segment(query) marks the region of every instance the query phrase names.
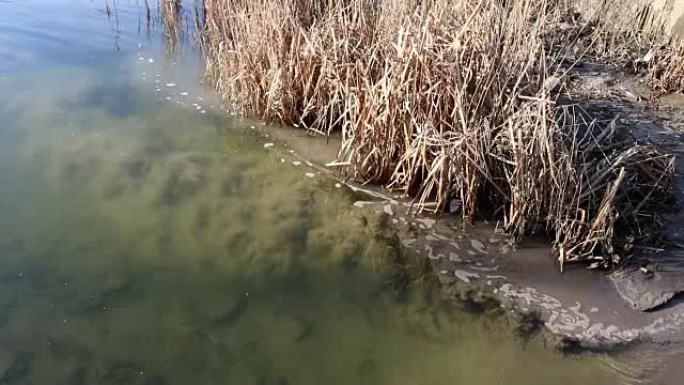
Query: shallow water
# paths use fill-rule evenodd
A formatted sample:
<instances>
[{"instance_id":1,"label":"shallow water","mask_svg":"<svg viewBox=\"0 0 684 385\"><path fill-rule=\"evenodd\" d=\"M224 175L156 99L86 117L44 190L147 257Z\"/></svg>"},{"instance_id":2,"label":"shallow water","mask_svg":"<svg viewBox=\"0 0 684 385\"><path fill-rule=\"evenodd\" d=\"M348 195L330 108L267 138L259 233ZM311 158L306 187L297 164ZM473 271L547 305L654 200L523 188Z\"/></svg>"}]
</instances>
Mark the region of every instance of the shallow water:
<instances>
[{"instance_id":1,"label":"shallow water","mask_svg":"<svg viewBox=\"0 0 684 385\"><path fill-rule=\"evenodd\" d=\"M349 193L337 188L303 165L295 166L285 151L263 148L267 140L249 129L250 122L232 119L209 93L198 87L200 66L190 47L171 55L157 26L147 24L144 1L0 0L0 384L409 384L609 384L618 382L596 356L560 357L535 340L522 344L497 317L468 313L442 301L428 284L408 284L422 277L403 267L411 262L399 252L390 231L356 213Z\"/></svg>"}]
</instances>

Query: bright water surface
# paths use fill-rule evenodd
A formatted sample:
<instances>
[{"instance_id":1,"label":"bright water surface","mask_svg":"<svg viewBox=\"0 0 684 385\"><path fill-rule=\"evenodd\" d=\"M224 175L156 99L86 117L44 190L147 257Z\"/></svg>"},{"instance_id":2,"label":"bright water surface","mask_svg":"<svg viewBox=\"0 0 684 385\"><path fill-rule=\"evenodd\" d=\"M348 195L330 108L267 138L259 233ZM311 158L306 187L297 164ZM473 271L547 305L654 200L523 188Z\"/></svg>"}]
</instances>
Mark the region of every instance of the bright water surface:
<instances>
[{"instance_id":1,"label":"bright water surface","mask_svg":"<svg viewBox=\"0 0 684 385\"><path fill-rule=\"evenodd\" d=\"M304 168L281 162L278 152L264 150L264 140L245 128L246 124L215 112L220 108L201 105L212 96L198 87L200 71L196 53L186 46L174 56L163 42L157 19L148 28L143 0L109 3L109 18L105 0L0 0L0 384L149 384L237 384L326 384L421 385L442 384L554 384L609 385L615 381L597 357L565 358L544 349L540 342L521 343L499 319L468 313L444 302L428 287L403 285L412 278L399 267L404 262L388 237L376 234L355 215L349 195L319 178L304 178Z\"/></svg>"}]
</instances>

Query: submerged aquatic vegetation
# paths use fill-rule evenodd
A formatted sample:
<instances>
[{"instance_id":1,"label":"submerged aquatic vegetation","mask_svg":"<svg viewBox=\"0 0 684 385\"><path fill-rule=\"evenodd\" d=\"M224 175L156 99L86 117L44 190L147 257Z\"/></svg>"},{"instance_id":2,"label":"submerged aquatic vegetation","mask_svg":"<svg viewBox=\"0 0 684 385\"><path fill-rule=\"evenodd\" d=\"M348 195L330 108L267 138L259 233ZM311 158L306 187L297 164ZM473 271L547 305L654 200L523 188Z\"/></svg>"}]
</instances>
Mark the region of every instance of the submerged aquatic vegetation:
<instances>
[{"instance_id":1,"label":"submerged aquatic vegetation","mask_svg":"<svg viewBox=\"0 0 684 385\"><path fill-rule=\"evenodd\" d=\"M557 106L557 85L565 75L557 64L573 52L583 56L588 50L574 47L583 33L603 42L595 51L614 51L617 42L630 41L628 33L609 42L603 34L616 25L604 21L601 28L583 26L575 32L561 28L573 2L542 0L420 1L206 0L203 48L206 58L206 80L244 113L324 134L340 133L343 139L338 162L360 182L383 184L414 197L418 209L442 212L448 207L460 207L463 217L470 221L483 214L502 219L506 230L519 237L542 231L554 236L559 263L593 260L610 267L615 260L612 246L616 222L640 224L644 217L653 218L654 208L668 196L673 171L671 158L632 140L613 123L606 126L585 118L573 108ZM594 26L599 20L599 10L595 11Z\"/></svg>"}]
</instances>

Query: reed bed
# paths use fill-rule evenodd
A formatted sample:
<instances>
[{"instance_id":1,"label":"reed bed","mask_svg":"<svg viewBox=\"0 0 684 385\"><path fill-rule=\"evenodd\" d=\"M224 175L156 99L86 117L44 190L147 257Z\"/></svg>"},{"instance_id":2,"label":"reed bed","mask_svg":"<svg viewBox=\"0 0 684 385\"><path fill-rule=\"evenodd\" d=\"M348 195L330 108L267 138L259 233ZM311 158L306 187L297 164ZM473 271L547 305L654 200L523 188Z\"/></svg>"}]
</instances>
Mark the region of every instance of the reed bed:
<instances>
[{"instance_id":1,"label":"reed bed","mask_svg":"<svg viewBox=\"0 0 684 385\"><path fill-rule=\"evenodd\" d=\"M385 185L413 197L417 209L438 212L458 210L468 222L484 216L501 219L505 230L519 238L535 233L550 234L559 264L588 261L608 268L618 261L614 247L617 226L638 234L645 222L654 221L654 212L670 193L673 159L648 146L638 144L616 123L600 125L576 107L556 105L556 85L564 78L556 62L572 53L579 38L563 31L568 2L553 0L251 0L206 0L203 51L206 57L206 80L242 113L328 135L339 132L343 140L337 163L359 182Z\"/></svg>"},{"instance_id":2,"label":"reed bed","mask_svg":"<svg viewBox=\"0 0 684 385\"><path fill-rule=\"evenodd\" d=\"M678 41L673 41L659 48L661 49L652 51L647 55L648 63L648 71L647 76L650 83L654 88L664 92L677 92L684 93L684 42Z\"/></svg>"}]
</instances>

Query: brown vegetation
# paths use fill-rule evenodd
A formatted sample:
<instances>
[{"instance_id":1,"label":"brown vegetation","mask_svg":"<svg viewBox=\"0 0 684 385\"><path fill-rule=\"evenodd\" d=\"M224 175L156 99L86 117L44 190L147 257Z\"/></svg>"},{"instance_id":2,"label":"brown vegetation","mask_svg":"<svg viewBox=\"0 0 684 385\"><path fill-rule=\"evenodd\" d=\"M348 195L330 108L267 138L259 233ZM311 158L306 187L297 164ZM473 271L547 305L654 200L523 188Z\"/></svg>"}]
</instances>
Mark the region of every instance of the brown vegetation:
<instances>
[{"instance_id":1,"label":"brown vegetation","mask_svg":"<svg viewBox=\"0 0 684 385\"><path fill-rule=\"evenodd\" d=\"M652 86L664 92L677 92L684 93L684 42L675 42L673 41L657 50L652 51L653 53L647 57L649 64L648 78Z\"/></svg>"},{"instance_id":2,"label":"brown vegetation","mask_svg":"<svg viewBox=\"0 0 684 385\"><path fill-rule=\"evenodd\" d=\"M628 33L628 27L612 32L618 18L601 7L583 19L571 11L581 1L543 0L381 0L206 0L203 47L206 57L207 81L244 113L326 134L340 132L344 141L338 159L361 182L382 184L411 195L419 209L438 212L458 206L468 221L486 214L502 219L506 230L519 237L540 231L553 235L559 262L594 261L607 267L616 262L613 246L616 223L624 225L637 234L644 223L654 220L654 209L669 197L673 170L672 158L649 146L636 143L616 121L601 125L575 107L556 105L557 86L564 78L561 62L587 55L618 54L618 46L631 51L658 26L654 18L644 16L640 33Z\"/></svg>"}]
</instances>

